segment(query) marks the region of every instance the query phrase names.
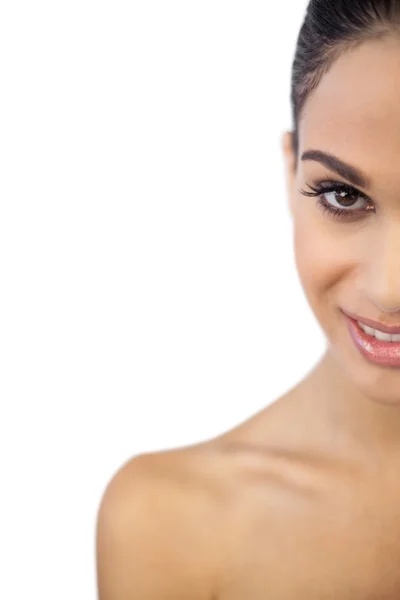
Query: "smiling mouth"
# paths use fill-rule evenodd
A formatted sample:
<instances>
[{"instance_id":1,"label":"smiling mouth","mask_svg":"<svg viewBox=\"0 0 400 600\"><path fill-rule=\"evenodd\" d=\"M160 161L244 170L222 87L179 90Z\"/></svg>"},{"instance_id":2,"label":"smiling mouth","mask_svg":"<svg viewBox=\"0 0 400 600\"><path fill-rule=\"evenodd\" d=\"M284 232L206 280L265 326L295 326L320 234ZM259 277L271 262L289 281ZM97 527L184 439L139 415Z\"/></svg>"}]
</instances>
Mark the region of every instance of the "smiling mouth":
<instances>
[{"instance_id":1,"label":"smiling mouth","mask_svg":"<svg viewBox=\"0 0 400 600\"><path fill-rule=\"evenodd\" d=\"M386 325L377 321L371 319L365 318L361 316L342 309L342 312L349 317L360 324L363 328L365 327L373 330L383 334L388 334L392 336L400 334L400 325Z\"/></svg>"},{"instance_id":2,"label":"smiling mouth","mask_svg":"<svg viewBox=\"0 0 400 600\"><path fill-rule=\"evenodd\" d=\"M369 328L366 331L366 327L362 323L346 314L344 314L347 321L348 329L351 338L355 346L362 356L370 362L382 366L393 367L400 368L400 339L398 342L394 336ZM400 337L397 333L396 337Z\"/></svg>"}]
</instances>

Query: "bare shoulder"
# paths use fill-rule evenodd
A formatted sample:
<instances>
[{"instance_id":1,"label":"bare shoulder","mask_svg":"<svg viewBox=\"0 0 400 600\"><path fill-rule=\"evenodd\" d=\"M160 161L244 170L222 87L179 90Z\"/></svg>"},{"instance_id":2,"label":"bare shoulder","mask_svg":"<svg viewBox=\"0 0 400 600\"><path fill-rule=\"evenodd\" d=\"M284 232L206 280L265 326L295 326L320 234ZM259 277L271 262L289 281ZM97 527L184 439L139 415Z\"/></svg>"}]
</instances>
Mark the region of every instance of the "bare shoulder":
<instances>
[{"instance_id":1,"label":"bare shoulder","mask_svg":"<svg viewBox=\"0 0 400 600\"><path fill-rule=\"evenodd\" d=\"M160 598L177 600L190 597L194 600L212 600L214 587L223 553L221 545L221 519L226 501L226 491L221 479L221 474L215 454L206 443L191 447L139 455L126 462L116 473L108 484L101 499L97 516L96 543L96 559L99 600L154 600Z\"/></svg>"}]
</instances>

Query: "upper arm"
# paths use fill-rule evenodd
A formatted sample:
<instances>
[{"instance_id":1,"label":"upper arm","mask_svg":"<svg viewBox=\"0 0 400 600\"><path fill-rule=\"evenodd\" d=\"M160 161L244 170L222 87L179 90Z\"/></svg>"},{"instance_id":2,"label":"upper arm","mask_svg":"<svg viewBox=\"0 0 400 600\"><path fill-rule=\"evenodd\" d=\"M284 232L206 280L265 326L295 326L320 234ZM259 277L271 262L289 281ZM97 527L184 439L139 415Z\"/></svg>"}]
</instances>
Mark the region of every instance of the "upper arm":
<instances>
[{"instance_id":1,"label":"upper arm","mask_svg":"<svg viewBox=\"0 0 400 600\"><path fill-rule=\"evenodd\" d=\"M191 599L208 600L208 582L204 577L206 556L196 553L196 534L186 517L188 501L181 489L174 489L171 483L153 476L146 462L147 456L140 456L118 471L107 487L100 504L97 519L96 542L97 580L99 600L168 600Z\"/></svg>"}]
</instances>

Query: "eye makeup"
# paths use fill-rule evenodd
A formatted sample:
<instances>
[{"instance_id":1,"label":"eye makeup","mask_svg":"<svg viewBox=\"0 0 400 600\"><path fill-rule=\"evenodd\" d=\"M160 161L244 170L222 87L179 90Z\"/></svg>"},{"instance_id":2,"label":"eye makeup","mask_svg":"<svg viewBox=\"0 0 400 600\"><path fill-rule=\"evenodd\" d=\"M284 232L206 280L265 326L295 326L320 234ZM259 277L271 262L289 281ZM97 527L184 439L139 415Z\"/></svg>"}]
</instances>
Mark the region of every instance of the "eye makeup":
<instances>
[{"instance_id":1,"label":"eye makeup","mask_svg":"<svg viewBox=\"0 0 400 600\"><path fill-rule=\"evenodd\" d=\"M303 195L311 197L317 197L317 206L331 218L346 221L357 221L366 217L374 206L371 200L362 192L356 188L346 183L335 181L326 181L322 182L316 182L315 186L307 184L309 188L314 191L308 192L301 189L298 191ZM327 199L328 194L334 197L331 200ZM352 207L358 204L357 208Z\"/></svg>"}]
</instances>

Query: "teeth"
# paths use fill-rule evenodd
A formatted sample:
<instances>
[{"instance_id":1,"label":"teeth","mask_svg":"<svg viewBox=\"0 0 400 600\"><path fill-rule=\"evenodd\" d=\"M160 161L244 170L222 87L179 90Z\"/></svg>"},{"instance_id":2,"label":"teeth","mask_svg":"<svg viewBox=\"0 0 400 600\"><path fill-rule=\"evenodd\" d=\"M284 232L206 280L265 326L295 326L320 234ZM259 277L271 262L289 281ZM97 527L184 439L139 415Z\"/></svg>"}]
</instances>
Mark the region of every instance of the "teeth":
<instances>
[{"instance_id":1,"label":"teeth","mask_svg":"<svg viewBox=\"0 0 400 600\"><path fill-rule=\"evenodd\" d=\"M380 330L375 330L374 334L376 339L383 341L389 342L392 341L392 336L389 334L384 333L379 331Z\"/></svg>"},{"instance_id":2,"label":"teeth","mask_svg":"<svg viewBox=\"0 0 400 600\"><path fill-rule=\"evenodd\" d=\"M357 321L359 325L364 331L364 332L373 337L381 341L392 342L400 342L400 334L391 335L372 328L362 324L361 322Z\"/></svg>"}]
</instances>

